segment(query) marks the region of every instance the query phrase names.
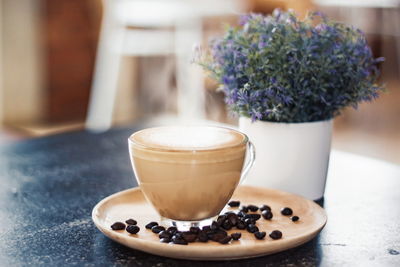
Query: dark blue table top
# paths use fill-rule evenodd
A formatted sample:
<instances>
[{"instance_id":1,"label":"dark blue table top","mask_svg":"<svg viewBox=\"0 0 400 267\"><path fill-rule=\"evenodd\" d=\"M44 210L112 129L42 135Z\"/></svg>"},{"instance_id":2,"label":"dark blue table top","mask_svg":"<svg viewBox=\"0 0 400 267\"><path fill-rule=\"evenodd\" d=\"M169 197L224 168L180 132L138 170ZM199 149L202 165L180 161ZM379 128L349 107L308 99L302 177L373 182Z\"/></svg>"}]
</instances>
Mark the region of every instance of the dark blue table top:
<instances>
[{"instance_id":1,"label":"dark blue table top","mask_svg":"<svg viewBox=\"0 0 400 267\"><path fill-rule=\"evenodd\" d=\"M103 198L121 190L136 186L128 155L127 139L134 129L115 129L101 134L96 134L83 131L30 140L0 148L0 266L22 266L30 264L34 266L66 266L70 265L85 266L119 266L123 265L142 266L252 266L313 266L317 265L358 266L400 266L400 170L399 166L368 158L340 152L332 152L326 192L323 203L328 215L328 223L320 235L313 240L297 248L273 255L253 259L221 262L201 262L177 260L160 257L129 249L110 240L97 230L91 220L91 211L94 205Z\"/></svg>"}]
</instances>

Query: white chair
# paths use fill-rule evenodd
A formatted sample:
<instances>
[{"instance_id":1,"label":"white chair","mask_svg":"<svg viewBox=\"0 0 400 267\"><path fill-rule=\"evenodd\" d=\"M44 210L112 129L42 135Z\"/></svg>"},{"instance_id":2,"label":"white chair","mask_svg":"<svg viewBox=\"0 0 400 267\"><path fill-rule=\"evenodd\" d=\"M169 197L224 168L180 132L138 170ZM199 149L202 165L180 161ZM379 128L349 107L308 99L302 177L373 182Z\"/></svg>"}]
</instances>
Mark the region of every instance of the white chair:
<instances>
[{"instance_id":1,"label":"white chair","mask_svg":"<svg viewBox=\"0 0 400 267\"><path fill-rule=\"evenodd\" d=\"M174 54L176 58L176 68L178 104L178 115L196 119L203 119L205 115L204 100L203 77L199 68L189 63L192 56L192 48L194 44L200 44L202 39L202 18L206 16L213 16L236 13L240 12L243 8L244 1L236 0L104 0L104 11L99 42L86 124L87 129L98 131L106 130L112 126L112 117L122 56L141 56Z\"/></svg>"}]
</instances>

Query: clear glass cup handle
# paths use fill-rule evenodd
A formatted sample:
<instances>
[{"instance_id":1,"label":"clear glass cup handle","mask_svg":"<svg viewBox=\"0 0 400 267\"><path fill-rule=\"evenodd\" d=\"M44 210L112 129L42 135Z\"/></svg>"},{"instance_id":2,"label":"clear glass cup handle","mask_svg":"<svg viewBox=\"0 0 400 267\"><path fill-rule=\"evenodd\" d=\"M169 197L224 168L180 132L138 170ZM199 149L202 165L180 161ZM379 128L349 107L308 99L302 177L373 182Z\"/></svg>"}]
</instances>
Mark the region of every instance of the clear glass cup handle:
<instances>
[{"instance_id":1,"label":"clear glass cup handle","mask_svg":"<svg viewBox=\"0 0 400 267\"><path fill-rule=\"evenodd\" d=\"M256 153L254 145L253 146L252 142L248 141L247 146L246 158L245 160L247 161L244 166L239 183L241 184L245 179L247 175L254 163L256 157Z\"/></svg>"}]
</instances>

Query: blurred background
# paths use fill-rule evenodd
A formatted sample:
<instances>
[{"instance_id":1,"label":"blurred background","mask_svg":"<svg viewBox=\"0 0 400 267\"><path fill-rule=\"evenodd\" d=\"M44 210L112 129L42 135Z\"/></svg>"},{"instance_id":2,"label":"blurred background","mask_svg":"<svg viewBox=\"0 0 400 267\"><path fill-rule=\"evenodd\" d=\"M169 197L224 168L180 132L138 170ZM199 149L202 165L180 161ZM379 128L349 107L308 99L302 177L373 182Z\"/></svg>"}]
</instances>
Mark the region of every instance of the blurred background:
<instances>
[{"instance_id":1,"label":"blurred background","mask_svg":"<svg viewBox=\"0 0 400 267\"><path fill-rule=\"evenodd\" d=\"M30 138L77 130L103 131L113 127L129 126L144 121L159 124L171 123L177 120L206 120L223 123L236 124L238 119L227 113L222 93L215 91L217 85L205 76L200 68L190 63L194 43L206 45L212 37L221 34L224 24L237 25L239 14L247 12L270 14L275 8L293 9L302 17L310 10L321 10L333 19L357 26L365 32L376 57L382 56L387 59L381 66L381 81L386 84L387 90L377 101L361 105L358 110L347 109L335 121L333 148L379 158L400 164L400 1L396 0L279 0L79 0L0 0L0 146Z\"/></svg>"}]
</instances>

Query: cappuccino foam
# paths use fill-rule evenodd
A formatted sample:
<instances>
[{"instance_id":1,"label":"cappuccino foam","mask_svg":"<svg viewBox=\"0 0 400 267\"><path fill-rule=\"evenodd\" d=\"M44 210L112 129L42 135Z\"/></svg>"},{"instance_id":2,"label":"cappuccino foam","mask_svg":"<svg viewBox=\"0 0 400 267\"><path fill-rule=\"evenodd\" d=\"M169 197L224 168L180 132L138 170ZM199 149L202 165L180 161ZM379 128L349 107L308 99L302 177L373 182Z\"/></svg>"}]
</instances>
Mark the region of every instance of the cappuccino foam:
<instances>
[{"instance_id":1,"label":"cappuccino foam","mask_svg":"<svg viewBox=\"0 0 400 267\"><path fill-rule=\"evenodd\" d=\"M223 128L217 127L191 126L171 126L167 127L163 127L151 128L140 131L131 136L132 141L145 146L164 149L195 150L201 150L235 146L241 144L245 138L245 136L239 132Z\"/></svg>"}]
</instances>

